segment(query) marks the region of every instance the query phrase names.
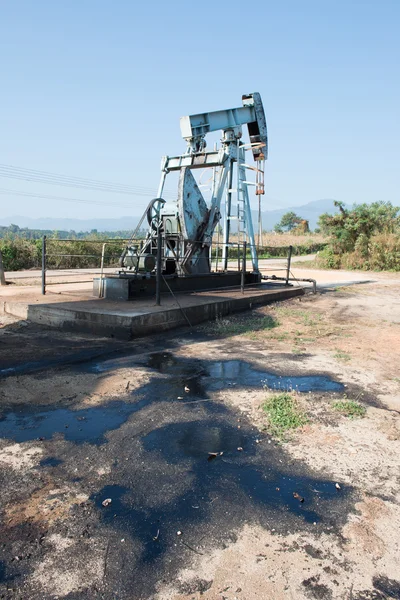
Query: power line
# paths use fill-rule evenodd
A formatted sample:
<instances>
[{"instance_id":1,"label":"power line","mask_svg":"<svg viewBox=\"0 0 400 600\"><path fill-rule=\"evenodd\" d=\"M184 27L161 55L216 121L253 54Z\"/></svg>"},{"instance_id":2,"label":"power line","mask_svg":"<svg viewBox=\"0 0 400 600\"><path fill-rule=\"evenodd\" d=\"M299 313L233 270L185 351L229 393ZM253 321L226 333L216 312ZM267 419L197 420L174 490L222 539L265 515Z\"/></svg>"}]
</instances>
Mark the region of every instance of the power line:
<instances>
[{"instance_id":1,"label":"power line","mask_svg":"<svg viewBox=\"0 0 400 600\"><path fill-rule=\"evenodd\" d=\"M66 187L70 187L113 193L130 195L155 197L154 189L141 186L130 186L125 184L65 175L32 169L3 164L0 163L0 177L15 179L21 181L26 181ZM166 190L165 197L173 197L173 193Z\"/></svg>"},{"instance_id":2,"label":"power line","mask_svg":"<svg viewBox=\"0 0 400 600\"><path fill-rule=\"evenodd\" d=\"M27 197L50 200L62 201L75 203L79 203L90 204L100 206L110 206L128 208L132 209L132 204L125 204L109 202L100 202L96 200L81 199L39 194L8 189L4 188L0 188L0 194L6 194L14 196L18 196Z\"/></svg>"}]
</instances>

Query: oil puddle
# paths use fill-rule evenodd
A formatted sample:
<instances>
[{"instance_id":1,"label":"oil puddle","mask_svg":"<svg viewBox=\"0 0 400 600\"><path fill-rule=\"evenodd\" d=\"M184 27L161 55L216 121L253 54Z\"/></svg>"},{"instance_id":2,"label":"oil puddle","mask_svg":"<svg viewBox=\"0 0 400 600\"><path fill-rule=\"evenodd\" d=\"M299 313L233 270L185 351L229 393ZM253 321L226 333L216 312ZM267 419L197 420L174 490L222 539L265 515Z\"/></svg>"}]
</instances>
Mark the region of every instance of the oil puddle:
<instances>
[{"instance_id":1,"label":"oil puddle","mask_svg":"<svg viewBox=\"0 0 400 600\"><path fill-rule=\"evenodd\" d=\"M258 440L248 426L240 430L230 422L215 415L211 416L207 420L168 424L153 431L142 438L142 443L145 450L163 456L167 463L179 465L187 457L191 459L191 473L196 475L197 481L205 483L209 494L211 489L218 497L235 494L245 502L249 499L279 511L284 510L302 516L307 523L318 523L324 514L319 509L320 503L331 502L338 499L338 491L334 482L314 479L304 476L285 473L280 465L280 450L267 444L267 439ZM214 460L210 461L209 457L216 454ZM200 491L203 498L206 490Z\"/></svg>"},{"instance_id":2,"label":"oil puddle","mask_svg":"<svg viewBox=\"0 0 400 600\"><path fill-rule=\"evenodd\" d=\"M283 376L266 371L258 370L248 363L238 360L231 360L227 361L220 361L212 364L209 370L209 375L211 379L211 389L223 389L224 387L237 385L242 386L259 386L263 385L273 389L286 391L291 390L296 390L300 392L321 391L340 391L344 389L343 384L333 380L329 377L324 375Z\"/></svg>"},{"instance_id":3,"label":"oil puddle","mask_svg":"<svg viewBox=\"0 0 400 600\"><path fill-rule=\"evenodd\" d=\"M36 439L44 440L52 438L54 434L62 434L66 440L78 443L85 443L100 444L106 442L104 435L107 431L119 428L128 418L131 414L141 409L145 403L143 399L135 403L113 402L105 406L88 408L83 410L55 409L37 412L22 410L18 412L9 412L0 419L0 437L12 439L18 443Z\"/></svg>"},{"instance_id":4,"label":"oil puddle","mask_svg":"<svg viewBox=\"0 0 400 600\"><path fill-rule=\"evenodd\" d=\"M118 477L120 484L107 485L92 496L102 522L119 530L123 536L130 536L139 543L141 550L140 564L136 565L137 583L153 576L151 569L156 568L167 555L172 561L179 547L203 554L203 550L196 546L198 540L208 538L225 543L236 528L240 529L244 523L255 522L277 533L285 533L309 526L316 532L321 527L340 526L341 518L346 519L346 506L351 490L342 484L340 491L335 487L335 482L318 478L303 471L300 463L288 464L281 447L269 444L267 438L255 440L255 433L247 423L238 431L236 418L229 411L222 417L211 408L203 419L186 422L174 422L157 428L142 437L143 454L140 459L149 465L158 465L158 471L152 470L152 477L138 478ZM212 460L207 460L211 452L219 454ZM108 507L103 504L105 498L112 499ZM157 483L150 483L153 477Z\"/></svg>"},{"instance_id":5,"label":"oil puddle","mask_svg":"<svg viewBox=\"0 0 400 600\"><path fill-rule=\"evenodd\" d=\"M54 457L48 457L48 458L41 460L39 464L40 464L41 467L56 467L63 463L63 461Z\"/></svg>"},{"instance_id":6,"label":"oil puddle","mask_svg":"<svg viewBox=\"0 0 400 600\"><path fill-rule=\"evenodd\" d=\"M175 356L168 352L157 352L149 355L143 359L131 356L127 356L99 361L92 361L75 369L83 369L101 373L125 365L145 367L157 372L163 376L152 377L148 383L132 393L133 402L118 401L81 410L72 410L68 408L56 408L34 411L29 408L4 413L0 420L0 437L8 438L20 442L36 439L49 439L55 434L62 434L66 440L81 443L101 444L106 441L105 435L107 431L118 429L131 415L150 403L159 402L170 402L188 404L202 400L212 400L212 393L226 388L267 387L278 390L296 390L300 392L319 391L330 391L337 392L343 390L344 386L324 375L284 376L262 370L245 361L239 360L213 361L190 359ZM212 449L218 446L215 432L207 429L208 439L202 444L208 446L210 452L219 452ZM226 414L226 409L222 404L209 402L209 408L216 414ZM198 432L194 431L187 435L198 443ZM237 446L242 446L243 442L237 440Z\"/></svg>"},{"instance_id":7,"label":"oil puddle","mask_svg":"<svg viewBox=\"0 0 400 600\"><path fill-rule=\"evenodd\" d=\"M184 423L167 441L167 446L162 448L163 455L168 458L169 462L176 462L180 460L185 456L202 459L203 461L215 454L227 456L233 452L238 453L238 448L244 449L247 445L247 439L248 435L243 434L240 430L220 425L214 425L207 423L207 427L203 423L193 422L191 423ZM156 429L148 434L143 440L144 447L147 451L160 450L160 430Z\"/></svg>"},{"instance_id":8,"label":"oil puddle","mask_svg":"<svg viewBox=\"0 0 400 600\"><path fill-rule=\"evenodd\" d=\"M17 365L5 366L3 361L0 365L0 378L4 378L12 376L23 375L42 371L54 368L67 367L65 366L84 364L104 355L108 355L115 350L92 348L81 350L68 353L68 350L60 356L51 358L47 357L39 360L24 361ZM10 361L5 361L6 364Z\"/></svg>"},{"instance_id":9,"label":"oil puddle","mask_svg":"<svg viewBox=\"0 0 400 600\"><path fill-rule=\"evenodd\" d=\"M189 361L185 359L178 359L170 353L164 352L151 354L146 364L147 367L183 380L190 378L192 385L204 390L214 391L223 389L230 386L247 387L260 387L265 386L269 388L283 391L294 390L301 392L322 391L340 392L344 389L343 384L332 379L325 375L283 376L272 372L260 370L248 362L241 360L211 361Z\"/></svg>"}]
</instances>

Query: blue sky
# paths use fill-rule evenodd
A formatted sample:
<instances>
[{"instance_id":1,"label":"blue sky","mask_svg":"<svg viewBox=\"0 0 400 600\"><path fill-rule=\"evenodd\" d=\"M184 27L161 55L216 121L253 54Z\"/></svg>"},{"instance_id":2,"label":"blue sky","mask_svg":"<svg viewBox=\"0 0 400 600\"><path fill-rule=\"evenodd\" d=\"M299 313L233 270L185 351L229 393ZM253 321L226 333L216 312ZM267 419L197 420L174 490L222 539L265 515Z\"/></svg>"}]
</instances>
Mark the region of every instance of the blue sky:
<instances>
[{"instance_id":1,"label":"blue sky","mask_svg":"<svg viewBox=\"0 0 400 600\"><path fill-rule=\"evenodd\" d=\"M299 205L323 198L335 198L348 203L387 200L399 205L400 123L400 43L399 39L400 7L399 0L296 1L232 2L141 2L88 0L48 1L3 0L0 6L0 164L157 189L161 155L184 152L186 146L180 136L179 116L241 105L241 94L259 90L263 98L269 130L270 156L267 166L265 209ZM0 194L1 216L108 217L140 214L150 198L138 196L125 196L0 178L0 188L103 202L104 206L22 197Z\"/></svg>"}]
</instances>

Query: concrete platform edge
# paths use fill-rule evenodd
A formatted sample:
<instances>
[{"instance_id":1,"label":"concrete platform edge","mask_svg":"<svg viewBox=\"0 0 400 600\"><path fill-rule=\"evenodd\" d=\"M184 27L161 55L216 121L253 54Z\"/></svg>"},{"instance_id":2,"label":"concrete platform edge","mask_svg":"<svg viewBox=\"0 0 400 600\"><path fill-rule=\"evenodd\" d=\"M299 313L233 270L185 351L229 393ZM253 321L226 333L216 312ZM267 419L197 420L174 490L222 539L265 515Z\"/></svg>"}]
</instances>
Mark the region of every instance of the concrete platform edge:
<instances>
[{"instance_id":1,"label":"concrete platform edge","mask_svg":"<svg viewBox=\"0 0 400 600\"><path fill-rule=\"evenodd\" d=\"M304 294L304 289L291 287L271 293L252 295L245 294L241 297L229 298L188 306L183 308L186 318L179 307L169 308L160 311L130 316L124 316L107 312L93 312L70 308L61 308L54 304L35 304L12 302L5 302L3 308L4 312L24 319L28 319L36 323L69 331L79 332L123 339L129 339L188 325L188 319L192 325L205 321L211 320L258 306L299 296Z\"/></svg>"}]
</instances>

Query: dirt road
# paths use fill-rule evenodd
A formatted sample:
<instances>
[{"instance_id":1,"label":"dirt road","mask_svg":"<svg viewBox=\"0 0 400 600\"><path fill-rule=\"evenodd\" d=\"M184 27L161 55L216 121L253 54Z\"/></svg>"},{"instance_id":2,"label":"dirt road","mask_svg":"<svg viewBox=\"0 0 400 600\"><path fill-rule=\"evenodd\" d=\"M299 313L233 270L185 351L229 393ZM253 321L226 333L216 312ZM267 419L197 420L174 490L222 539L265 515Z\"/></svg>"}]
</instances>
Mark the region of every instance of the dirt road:
<instances>
[{"instance_id":1,"label":"dirt road","mask_svg":"<svg viewBox=\"0 0 400 600\"><path fill-rule=\"evenodd\" d=\"M381 274L371 283L326 291L197 328L128 343L64 333L3 317L0 338L0 451L1 513L0 597L12 599L79 598L178 600L328 599L377 600L400 598L400 512L399 508L400 422L400 280ZM306 417L303 425L279 439L275 434L262 403L288 390ZM350 401L367 411L350 417L337 408Z\"/></svg>"}]
</instances>

